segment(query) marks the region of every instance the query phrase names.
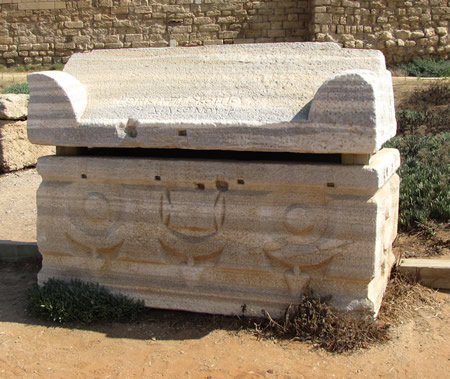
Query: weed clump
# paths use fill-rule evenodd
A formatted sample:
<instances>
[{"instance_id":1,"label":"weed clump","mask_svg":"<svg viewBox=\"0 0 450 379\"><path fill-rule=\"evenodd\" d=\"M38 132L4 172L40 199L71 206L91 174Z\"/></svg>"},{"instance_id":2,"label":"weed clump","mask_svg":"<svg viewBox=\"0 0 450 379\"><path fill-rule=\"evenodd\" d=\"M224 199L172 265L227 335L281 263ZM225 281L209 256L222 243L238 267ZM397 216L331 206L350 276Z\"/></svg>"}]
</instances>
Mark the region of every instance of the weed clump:
<instances>
[{"instance_id":1,"label":"weed clump","mask_svg":"<svg viewBox=\"0 0 450 379\"><path fill-rule=\"evenodd\" d=\"M355 350L368 348L374 344L390 341L390 325L396 325L413 318L417 315L417 308L435 312L442 304L434 298L433 291L417 282L416 278L402 274L394 268L389 281L378 316L377 320L357 318L353 315L335 310L329 305L329 297L325 298L314 296L312 292L308 292L303 295L299 304L289 306L282 318L275 320L271 318L269 314L265 313L267 319L259 323L254 323L257 335L264 338L278 339L283 338L294 340L309 342L318 348L322 348L327 351L335 353L350 353Z\"/></svg>"},{"instance_id":2,"label":"weed clump","mask_svg":"<svg viewBox=\"0 0 450 379\"><path fill-rule=\"evenodd\" d=\"M24 82L26 83L17 83L13 84L6 88L1 92L4 94L29 94L29 90L28 83Z\"/></svg>"},{"instance_id":3,"label":"weed clump","mask_svg":"<svg viewBox=\"0 0 450 379\"><path fill-rule=\"evenodd\" d=\"M343 353L369 347L373 343L389 341L389 325L372 320L358 319L353 315L334 310L328 303L328 299L315 296L310 292L303 295L299 304L289 306L281 320L274 320L266 313L268 320L258 326L257 333L262 336L271 338L288 338L294 340L311 342L316 346L335 353Z\"/></svg>"},{"instance_id":4,"label":"weed clump","mask_svg":"<svg viewBox=\"0 0 450 379\"><path fill-rule=\"evenodd\" d=\"M100 321L105 321L110 322L115 321L122 322L134 320L139 313L143 311L144 307L143 301L136 301L123 295L113 294L108 290L98 284L87 283L79 280L71 280L69 283L58 279L51 278L40 287L36 285L27 292L27 296L28 304L27 309L30 314L38 318L48 321L60 323L77 322L84 324L89 324Z\"/></svg>"}]
</instances>

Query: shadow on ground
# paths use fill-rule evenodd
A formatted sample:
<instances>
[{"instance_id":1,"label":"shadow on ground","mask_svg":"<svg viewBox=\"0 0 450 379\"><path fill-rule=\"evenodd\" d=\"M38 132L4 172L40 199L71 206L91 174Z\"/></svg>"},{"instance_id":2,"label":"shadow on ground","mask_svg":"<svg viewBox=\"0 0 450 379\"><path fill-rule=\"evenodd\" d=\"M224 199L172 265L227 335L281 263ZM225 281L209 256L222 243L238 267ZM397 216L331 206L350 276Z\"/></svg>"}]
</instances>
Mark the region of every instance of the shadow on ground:
<instances>
[{"instance_id":1,"label":"shadow on ground","mask_svg":"<svg viewBox=\"0 0 450 379\"><path fill-rule=\"evenodd\" d=\"M28 315L26 309L27 304L26 297L26 291L32 287L37 281L37 274L41 267L41 259L27 258L16 262L10 262L0 261L0 322L9 322L43 326L53 328L80 329L102 333L111 338L124 338L142 340L177 340L200 339L216 329L231 331L237 331L252 323L250 319L176 311L161 310L148 308L135 321L126 323L103 323L88 325L83 325L71 323L61 325L43 321Z\"/></svg>"}]
</instances>

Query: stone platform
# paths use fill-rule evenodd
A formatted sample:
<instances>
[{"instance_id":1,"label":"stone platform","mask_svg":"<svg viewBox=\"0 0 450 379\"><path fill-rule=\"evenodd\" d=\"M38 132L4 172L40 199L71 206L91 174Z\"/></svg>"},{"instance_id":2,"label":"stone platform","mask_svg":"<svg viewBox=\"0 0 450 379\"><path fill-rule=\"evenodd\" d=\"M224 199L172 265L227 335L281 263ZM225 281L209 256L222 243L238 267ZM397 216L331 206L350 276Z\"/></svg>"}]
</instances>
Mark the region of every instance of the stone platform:
<instances>
[{"instance_id":1,"label":"stone platform","mask_svg":"<svg viewBox=\"0 0 450 379\"><path fill-rule=\"evenodd\" d=\"M36 165L38 157L46 155L51 155L55 153L55 148L48 146L41 146L31 143L27 136L27 128L28 100L29 96L24 94L0 94L0 172L9 172L23 169L24 168Z\"/></svg>"}]
</instances>

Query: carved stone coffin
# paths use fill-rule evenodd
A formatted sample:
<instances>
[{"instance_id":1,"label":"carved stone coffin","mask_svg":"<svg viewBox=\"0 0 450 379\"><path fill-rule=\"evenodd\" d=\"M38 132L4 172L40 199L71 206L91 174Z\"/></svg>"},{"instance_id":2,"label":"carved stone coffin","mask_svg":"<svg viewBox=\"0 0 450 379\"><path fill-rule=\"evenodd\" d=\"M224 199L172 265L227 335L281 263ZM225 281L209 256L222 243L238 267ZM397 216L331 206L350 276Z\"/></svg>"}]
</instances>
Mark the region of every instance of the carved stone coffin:
<instances>
[{"instance_id":1,"label":"carved stone coffin","mask_svg":"<svg viewBox=\"0 0 450 379\"><path fill-rule=\"evenodd\" d=\"M38 191L38 245L44 257L43 269L39 274L40 283L51 277L67 278L74 277L103 284L109 287L145 300L148 306L227 314L240 314L245 307L247 314L262 316L262 308L278 316L289 303L296 302L307 287L323 295L333 295L332 301L338 308L375 314L378 308L393 260L391 245L396 234L398 190L398 177L394 174L399 164L397 150L387 149L377 153L368 166L253 162L128 158L48 157L39 159L39 172L44 180Z\"/></svg>"},{"instance_id":2,"label":"carved stone coffin","mask_svg":"<svg viewBox=\"0 0 450 379\"><path fill-rule=\"evenodd\" d=\"M76 278L95 282L145 300L146 306L225 314L263 315L264 310L277 317L308 288L321 295L330 295L336 308L376 316L393 263L392 243L396 235L399 180L395 173L399 166L399 153L393 149L379 149L396 132L391 78L380 52L342 49L333 44L275 44L105 51L74 55L63 72L29 74L30 98L28 133L32 142L58 145L58 156L41 158L37 165L43 181L38 191L38 246L45 260L38 277L40 284L51 277Z\"/></svg>"}]
</instances>

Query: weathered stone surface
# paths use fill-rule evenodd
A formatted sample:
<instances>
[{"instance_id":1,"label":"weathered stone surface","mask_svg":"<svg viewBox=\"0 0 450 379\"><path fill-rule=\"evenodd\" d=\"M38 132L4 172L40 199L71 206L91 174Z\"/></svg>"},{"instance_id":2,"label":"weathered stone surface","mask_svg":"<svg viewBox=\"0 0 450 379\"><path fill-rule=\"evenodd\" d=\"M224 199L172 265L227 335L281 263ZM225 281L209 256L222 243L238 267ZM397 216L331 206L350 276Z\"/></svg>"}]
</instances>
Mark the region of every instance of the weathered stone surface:
<instances>
[{"instance_id":1,"label":"weathered stone surface","mask_svg":"<svg viewBox=\"0 0 450 379\"><path fill-rule=\"evenodd\" d=\"M0 171L5 172L13 171L36 165L37 159L42 156L47 155L51 155L55 153L55 148L50 146L41 146L30 143L27 136L27 121L21 121L15 122L9 121L0 121Z\"/></svg>"},{"instance_id":2,"label":"weathered stone surface","mask_svg":"<svg viewBox=\"0 0 450 379\"><path fill-rule=\"evenodd\" d=\"M27 118L28 109L28 105L29 95L23 94L2 94L0 97L0 120L23 120Z\"/></svg>"},{"instance_id":3,"label":"weathered stone surface","mask_svg":"<svg viewBox=\"0 0 450 379\"><path fill-rule=\"evenodd\" d=\"M391 79L380 52L343 49L329 44L278 44L112 51L102 51L73 56L63 71L30 74L29 135L33 142L58 145L57 156L40 158L38 168L43 180L38 192L38 246L45 259L39 280L40 284L50 277L77 278L96 282L146 300L148 306L216 313L261 315L263 309L278 316L308 288L322 295L332 295L336 308L373 315L377 313L394 258L390 249L396 234L399 180L395 172L400 164L397 150L377 150L396 132ZM340 153L333 163L304 163L305 155L273 153ZM170 153L168 148L191 149ZM265 162L257 161L263 151Z\"/></svg>"},{"instance_id":4,"label":"weathered stone surface","mask_svg":"<svg viewBox=\"0 0 450 379\"><path fill-rule=\"evenodd\" d=\"M400 163L397 150L386 149L377 153L366 166L285 162L251 162L177 159L92 157L41 157L37 167L44 180L38 191L38 246L44 258L43 268L39 275L40 284L50 277L68 278L75 277L103 284L113 289L144 299L148 306L216 313L261 315L262 308L277 316L308 287L321 294L331 294L334 305L342 309L373 315L377 313L394 258L390 248L396 234L399 180L395 172Z\"/></svg>"},{"instance_id":5,"label":"weathered stone surface","mask_svg":"<svg viewBox=\"0 0 450 379\"><path fill-rule=\"evenodd\" d=\"M396 128L391 75L386 69L383 55L378 51L346 50L333 43L294 43L282 44L213 46L193 48L135 49L131 50L101 51L74 55L67 64L63 72L32 73L28 76L31 98L29 109L29 136L34 143L70 146L113 147L160 147L167 148L302 152L309 153L373 153L380 149L383 143L394 135Z\"/></svg>"}]
</instances>

